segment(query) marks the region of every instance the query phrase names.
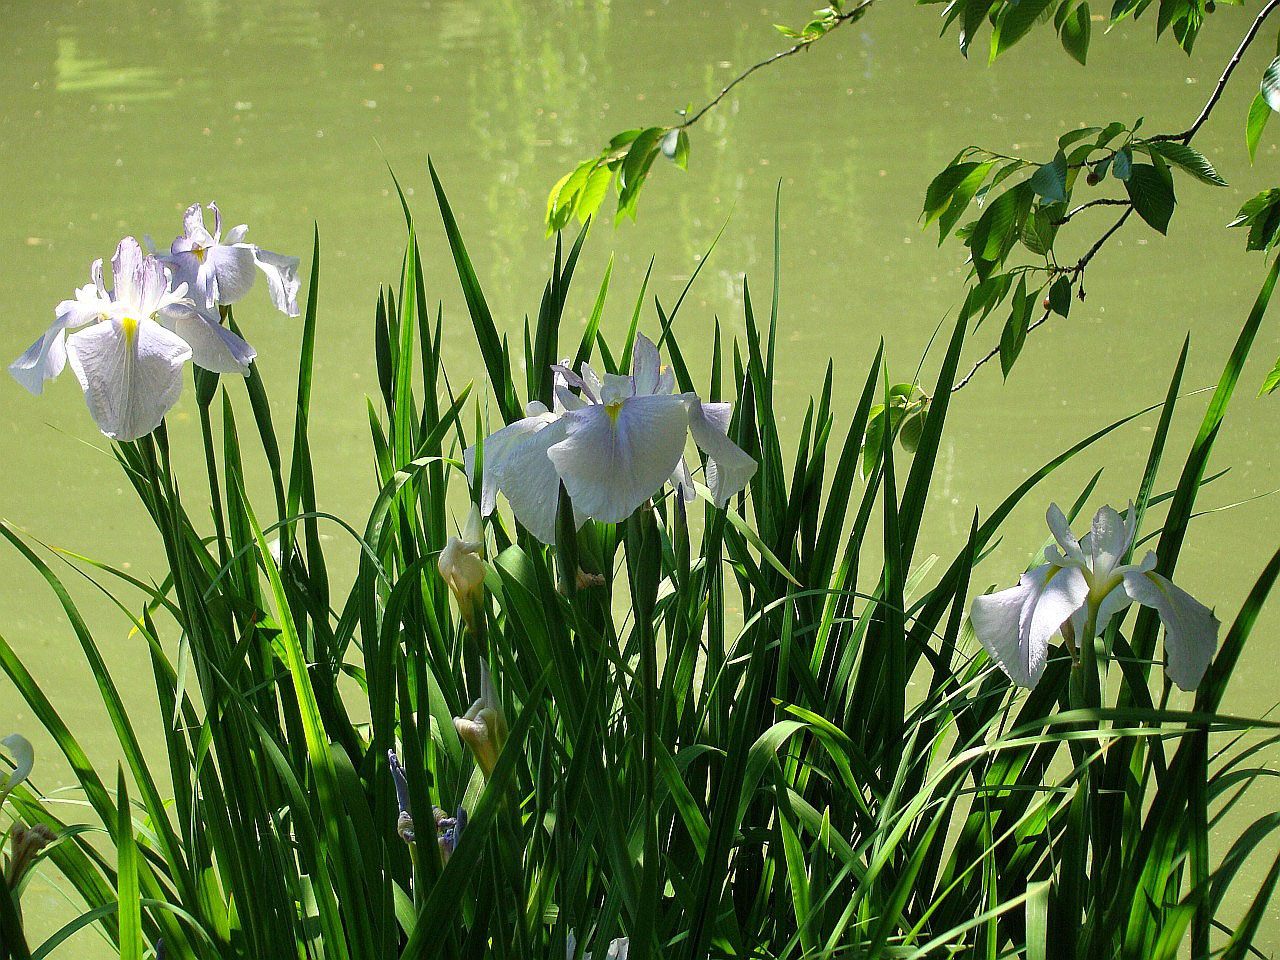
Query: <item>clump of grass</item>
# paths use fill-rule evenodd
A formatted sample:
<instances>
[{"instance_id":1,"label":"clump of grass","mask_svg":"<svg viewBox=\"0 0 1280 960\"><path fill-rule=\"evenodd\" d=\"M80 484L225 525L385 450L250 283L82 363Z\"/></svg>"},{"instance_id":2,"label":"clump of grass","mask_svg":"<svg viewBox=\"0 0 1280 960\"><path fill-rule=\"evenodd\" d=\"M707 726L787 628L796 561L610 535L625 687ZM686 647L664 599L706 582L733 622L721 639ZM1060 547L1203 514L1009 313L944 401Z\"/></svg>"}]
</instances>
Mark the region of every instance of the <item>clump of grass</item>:
<instances>
[{"instance_id":1,"label":"clump of grass","mask_svg":"<svg viewBox=\"0 0 1280 960\"><path fill-rule=\"evenodd\" d=\"M524 335L525 382L517 383L518 353L498 331L442 188L431 175L495 410L507 424L522 416L522 399L552 403L551 364L566 351L611 373L625 371L642 325L668 357L679 390L735 403L730 437L759 462L748 489L724 509L665 496L621 523L575 526L563 499L556 547L548 548L499 514L487 524L481 606L457 618L436 565L451 533L450 508L468 489L461 453L483 436L470 385L454 393L439 354L446 318L426 301L412 218L399 283L379 293L374 326L379 390L368 411L379 493L361 530L323 512L316 501L308 428L319 304L320 243L313 250L295 419L284 447L255 367L248 379L248 415L203 372L198 388L214 529L188 515L165 430L113 450L164 542L170 571L158 587L105 564L77 564L109 590L150 659L164 732L164 758L145 753L93 637L45 556L7 524L0 532L46 578L95 674L124 758L114 791L89 761L36 678L1 638L0 665L68 760L108 846L55 817L29 782L9 796L13 814L60 837L42 856L84 902L84 914L38 948L25 941L16 911L21 888L0 884L0 958L45 958L75 931L93 924L126 959L163 945L166 958L601 957L628 948L635 957L1175 957L1189 939L1193 956L1244 957L1280 873L1277 858L1242 917L1223 917L1222 900L1243 864L1280 824L1271 813L1211 857L1209 828L1264 774L1248 732L1273 726L1221 711L1227 683L1280 568L1278 552L1235 617L1190 710L1170 709L1167 684L1151 678L1158 622L1146 614L1111 624L1092 663L1093 705L1072 699L1072 658L1059 647L1033 692L1016 691L966 633L972 574L1011 510L1054 470L1133 418L1102 427L1038 468L987 517L975 516L962 551L938 564L917 542L970 317L956 318L908 463L889 441L864 457L864 439L877 404L892 405L879 351L854 398L836 396L831 365L795 436L781 436L774 415L778 275L767 316L746 288L744 343L676 329L683 297L646 315L642 288L621 341L604 336L607 273L582 338L567 344L560 327L586 230L565 250L559 237L536 323ZM1167 503L1157 554L1166 576L1177 562L1210 451L1277 276L1273 267L1172 489L1159 484L1188 346L1177 361L1135 500L1139 518ZM476 701L502 719L496 763L478 765L454 722ZM330 580L320 526L338 524L359 548L358 570L345 591ZM250 447L272 468L273 502L266 514L247 497L243 461ZM694 384L684 357L692 339L711 356L709 383ZM160 794L157 763L166 763L174 797ZM1092 498L1091 481L1068 513L1073 518ZM388 753L404 768L399 794Z\"/></svg>"}]
</instances>

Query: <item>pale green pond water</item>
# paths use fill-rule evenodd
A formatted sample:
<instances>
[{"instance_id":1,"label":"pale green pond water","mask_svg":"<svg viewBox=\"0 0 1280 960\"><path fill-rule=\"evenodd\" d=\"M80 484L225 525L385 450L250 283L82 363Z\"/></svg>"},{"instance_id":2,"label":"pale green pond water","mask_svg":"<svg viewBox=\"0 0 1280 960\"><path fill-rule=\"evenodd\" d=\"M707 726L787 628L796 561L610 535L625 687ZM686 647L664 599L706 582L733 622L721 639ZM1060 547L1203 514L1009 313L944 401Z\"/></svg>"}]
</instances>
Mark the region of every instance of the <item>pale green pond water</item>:
<instances>
[{"instance_id":1,"label":"pale green pond water","mask_svg":"<svg viewBox=\"0 0 1280 960\"><path fill-rule=\"evenodd\" d=\"M553 248L540 227L547 188L617 129L671 120L673 108L706 101L736 72L780 47L770 23L802 19L809 4L650 2L192 2L172 11L129 0L36 3L0 2L6 38L0 118L0 359L22 352L124 232L170 241L188 202L217 200L231 225L247 220L251 239L274 251L309 256L313 221L320 225L323 265L312 438L321 507L359 524L374 494L364 396L375 391L370 331L377 284L396 278L404 236L385 160L413 194L427 266L427 290L455 325L444 346L455 383L482 375L432 199L425 161L430 153L449 193L499 325L514 335L537 306ZM1035 37L993 67L960 59L952 37L936 39L938 8L883 2L861 23L743 85L693 131L690 172L659 166L642 195L638 225L595 230L579 270L569 323L585 318L609 252L617 253L606 330L624 326L650 254L657 253L652 290L670 302L727 218L726 234L681 314L680 334L690 356L716 314L729 331L741 330L742 273L764 297L770 279L774 188L782 181L782 318L777 393L794 432L831 356L845 416L881 336L898 379L908 379L935 326L962 298L961 248L921 232L916 219L927 182L967 142L1047 158L1067 125L1146 116L1149 131L1182 130L1199 109L1253 13L1221 4L1191 58L1154 38L1151 17L1095 37L1087 71ZM1193 334L1187 386L1213 383L1262 279L1263 261L1223 226L1244 199L1275 181L1277 151L1267 136L1251 170L1243 143L1244 115L1271 50L1264 35L1197 142L1233 186L1217 190L1178 178L1180 205L1167 241L1134 219L1087 273L1088 302L1033 336L1007 385L992 363L956 398L920 552L953 553L975 506L988 511L1034 467L1094 429L1162 397L1184 333ZM37 401L6 376L0 383L0 515L46 542L160 578L161 549L67 373ZM48 589L9 547L0 551L0 631L27 660L95 761L114 766L113 737L74 638ZM1199 519L1184 552L1177 581L1229 620L1276 544L1276 501L1265 499ZM1124 503L1135 491L1155 418L1143 419L1043 484L1006 526L1004 544L974 580L1007 585L1044 537L1044 505L1072 500L1096 468L1107 467L1094 502ZM1280 400L1251 397L1280 350L1276 317L1266 321L1212 462L1233 469L1201 496L1203 509L1230 504L1275 488ZM273 312L262 284L237 311L285 423L290 422L300 323ZM65 570L145 731L157 729L141 646L89 585ZM1225 707L1232 713L1263 713L1277 700L1274 612L1257 628ZM0 734L22 729L38 743L44 786L64 776L24 704L0 684ZM190 388L169 420L174 445L191 460L187 491L200 489L198 432ZM25 902L37 943L65 914L49 886L37 882ZM1186 399L1168 458L1179 465L1207 398ZM1231 820L1234 832L1277 802L1260 789ZM972 338L969 360L987 351L1000 331L994 320ZM103 955L100 941L80 936L61 955ZM1280 944L1280 923L1271 921L1258 947Z\"/></svg>"}]
</instances>

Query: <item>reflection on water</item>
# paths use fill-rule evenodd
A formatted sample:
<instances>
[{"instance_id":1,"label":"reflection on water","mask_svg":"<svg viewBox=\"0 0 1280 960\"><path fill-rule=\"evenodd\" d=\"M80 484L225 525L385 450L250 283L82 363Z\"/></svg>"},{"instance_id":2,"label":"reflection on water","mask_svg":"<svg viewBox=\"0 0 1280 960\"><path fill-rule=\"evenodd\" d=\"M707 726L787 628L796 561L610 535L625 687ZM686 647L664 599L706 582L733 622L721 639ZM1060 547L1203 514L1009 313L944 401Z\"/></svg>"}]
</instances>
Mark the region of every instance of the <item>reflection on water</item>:
<instances>
[{"instance_id":1,"label":"reflection on water","mask_svg":"<svg viewBox=\"0 0 1280 960\"><path fill-rule=\"evenodd\" d=\"M121 65L105 59L91 59L80 56L77 37L64 35L57 38L57 55L54 63L57 91L64 93L89 92L102 100L135 101L173 96L173 89L164 84L157 68Z\"/></svg>"},{"instance_id":2,"label":"reflection on water","mask_svg":"<svg viewBox=\"0 0 1280 960\"><path fill-rule=\"evenodd\" d=\"M376 289L397 275L404 229L385 164L394 167L418 216L428 296L441 301L448 325L443 352L456 384L480 375L467 318L436 215L425 161L430 154L445 184L501 331L518 343L525 315L534 316L553 251L540 223L549 185L621 128L670 121L674 110L711 99L736 73L780 47L772 22L794 22L812 3L747 8L730 0L379 0L193 0L174 10L138 0L1 3L10 55L0 62L0 173L6 194L0 226L0 359L17 357L123 233L170 238L187 203L215 198L270 249L307 256L318 223L323 261L313 439L321 507L356 522L373 497L364 393L375 393L370 337ZM670 303L723 226L725 234L678 319L683 342L696 345L717 317L728 334L740 330L744 271L758 302L769 295L775 190L782 185L782 306L776 391L784 430L797 428L803 401L834 356L837 403L848 405L882 336L895 379L909 378L937 323L960 302L964 272L956 243L941 248L916 222L928 180L970 141L1047 157L1068 123L1147 117L1145 130L1181 130L1198 109L1251 15L1221 4L1190 58L1151 37L1153 23L1123 24L1095 40L1086 71L1034 37L992 68L960 59L949 39L937 40L937 6L879 5L861 24L747 82L692 130L691 170L657 167L640 202L638 223L614 230L603 218L583 252L565 331L588 314L609 252L617 252L604 328L614 334L628 321L651 257L656 257L648 295ZM1197 142L1233 186L1218 191L1184 180L1169 241L1134 223L1089 270L1089 301L1032 338L1008 385L993 365L957 398L922 541L940 555L957 548L975 505L986 512L1038 464L1092 430L1161 397L1184 333L1193 331L1188 386L1214 381L1261 279L1261 267L1222 226L1244 199L1274 179L1276 153L1268 138L1250 169L1239 130L1269 52L1258 45ZM0 514L56 545L157 576L164 560L67 375L35 401L7 377L0 380ZM0 631L40 669L58 672L51 692L96 762L115 763L92 685L44 585L10 552L0 553ZM974 579L1001 582L1043 538L1043 504L1071 501L1097 467L1107 466L1094 503L1127 501L1141 473L1151 425L1141 422L1050 480L1009 522L1001 548ZM1231 615L1273 546L1256 505L1199 519L1180 567L1179 584ZM1280 349L1273 325L1266 326L1223 433L1214 466L1234 469L1204 494L1207 508L1270 490L1277 467L1274 449L1280 406L1249 397ZM255 296L236 315L255 346L281 422L290 422L299 329ZM81 595L122 687L159 734L128 628L87 590ZM1263 712L1273 701L1270 664L1263 648L1246 651L1232 712ZM201 461L190 389L172 415L175 456ZM1167 460L1187 446L1204 400L1185 400ZM0 687L0 727L33 725L6 687ZM967 358L983 354L999 331L994 320L975 334ZM1194 250L1205 276L1188 284L1180 260ZM700 377L708 358L685 348Z\"/></svg>"}]
</instances>

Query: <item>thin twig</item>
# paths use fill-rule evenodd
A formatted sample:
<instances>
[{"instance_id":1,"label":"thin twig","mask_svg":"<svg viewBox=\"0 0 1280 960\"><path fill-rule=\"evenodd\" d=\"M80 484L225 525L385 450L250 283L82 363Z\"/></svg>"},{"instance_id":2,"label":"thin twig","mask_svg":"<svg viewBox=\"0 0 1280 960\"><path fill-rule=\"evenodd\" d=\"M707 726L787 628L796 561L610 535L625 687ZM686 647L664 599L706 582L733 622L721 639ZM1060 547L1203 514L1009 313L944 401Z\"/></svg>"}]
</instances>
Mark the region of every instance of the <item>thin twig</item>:
<instances>
[{"instance_id":1,"label":"thin twig","mask_svg":"<svg viewBox=\"0 0 1280 960\"><path fill-rule=\"evenodd\" d=\"M864 0L858 5L834 18L831 26L826 32L800 41L791 47L773 55L753 65L736 77L720 91L717 96L685 120L680 126L686 128L692 126L705 114L714 107L737 85L746 79L756 71L808 48L817 40L828 35L844 23L860 18L867 8L871 6L874 0Z\"/></svg>"},{"instance_id":2,"label":"thin twig","mask_svg":"<svg viewBox=\"0 0 1280 960\"><path fill-rule=\"evenodd\" d=\"M1176 141L1189 142L1205 122L1221 97L1232 73L1241 60L1245 52L1255 38L1265 20L1280 4L1280 0L1270 0L1259 12L1220 77L1211 95L1195 121L1187 130L1177 134L1155 136L1148 139L1156 141Z\"/></svg>"},{"instance_id":3,"label":"thin twig","mask_svg":"<svg viewBox=\"0 0 1280 960\"><path fill-rule=\"evenodd\" d=\"M1257 15L1226 66L1210 96L1194 122L1188 129L1180 133L1157 135L1146 139L1150 141L1177 141L1189 143L1206 121L1218 103L1232 74L1260 30L1263 23L1280 5L1280 0L1270 0ZM1096 205L1123 205L1127 208L1115 222L1072 267L1060 271L1070 274L1073 286L1082 278L1085 269L1102 247L1124 224L1134 209L1131 201L1119 200L1095 200L1081 205L1068 213L1059 223L1064 223L1081 210ZM978 369L999 354L999 345L978 360L966 375L951 388L953 393L970 382ZM1047 309L1042 317L1028 326L1028 333L1047 322L1051 313Z\"/></svg>"},{"instance_id":4,"label":"thin twig","mask_svg":"<svg viewBox=\"0 0 1280 960\"><path fill-rule=\"evenodd\" d=\"M958 391L970 381L981 367L994 358L1000 353L1000 347L996 346L976 362L967 374L952 387L952 393ZM1051 312L1046 310L1040 318L1029 325L1027 329L1028 334L1048 321Z\"/></svg>"},{"instance_id":5,"label":"thin twig","mask_svg":"<svg viewBox=\"0 0 1280 960\"><path fill-rule=\"evenodd\" d=\"M1129 206L1131 201L1124 199L1105 198L1101 199L1096 199L1082 204L1071 210L1062 217L1051 222L1055 226L1060 226L1068 222L1075 216L1081 212L1092 207L1107 205L1113 206L1117 205L1122 206Z\"/></svg>"}]
</instances>

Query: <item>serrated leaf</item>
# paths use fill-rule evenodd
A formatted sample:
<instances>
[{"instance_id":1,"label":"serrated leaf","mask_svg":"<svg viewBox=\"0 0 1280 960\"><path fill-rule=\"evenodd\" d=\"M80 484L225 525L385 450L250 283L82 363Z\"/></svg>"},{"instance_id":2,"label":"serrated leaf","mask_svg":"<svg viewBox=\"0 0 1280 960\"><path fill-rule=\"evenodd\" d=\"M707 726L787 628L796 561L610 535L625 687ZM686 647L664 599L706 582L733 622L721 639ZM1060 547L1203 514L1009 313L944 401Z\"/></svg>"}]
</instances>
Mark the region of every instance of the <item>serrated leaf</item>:
<instances>
[{"instance_id":1,"label":"serrated leaf","mask_svg":"<svg viewBox=\"0 0 1280 960\"><path fill-rule=\"evenodd\" d=\"M972 201L988 175L995 165L997 161L987 161L972 170L952 192L950 201L938 217L939 237L940 245Z\"/></svg>"},{"instance_id":2,"label":"serrated leaf","mask_svg":"<svg viewBox=\"0 0 1280 960\"><path fill-rule=\"evenodd\" d=\"M574 205L574 211L580 220L584 221L589 217L594 216L607 194L608 188L614 174L606 165L600 165L589 176L579 192Z\"/></svg>"},{"instance_id":3,"label":"serrated leaf","mask_svg":"<svg viewBox=\"0 0 1280 960\"><path fill-rule=\"evenodd\" d=\"M992 262L998 261L1009 246L1009 240L1019 228L1029 209L1032 193L1029 181L1026 181L1000 195L990 205L974 226L974 231L968 243L976 258Z\"/></svg>"},{"instance_id":4,"label":"serrated leaf","mask_svg":"<svg viewBox=\"0 0 1280 960\"><path fill-rule=\"evenodd\" d=\"M1059 148L1065 151L1068 148L1081 140L1094 136L1102 131L1101 127L1093 126L1089 126L1070 131L1059 138L1058 143Z\"/></svg>"},{"instance_id":5,"label":"serrated leaf","mask_svg":"<svg viewBox=\"0 0 1280 960\"><path fill-rule=\"evenodd\" d=\"M1005 3L996 21L991 40L990 61L994 60L1024 37L1053 0L1020 0L1016 3Z\"/></svg>"},{"instance_id":6,"label":"serrated leaf","mask_svg":"<svg viewBox=\"0 0 1280 960\"><path fill-rule=\"evenodd\" d=\"M1053 160L1039 167L1029 180L1032 190L1051 203L1066 199L1067 160L1063 151L1059 150Z\"/></svg>"},{"instance_id":7,"label":"serrated leaf","mask_svg":"<svg viewBox=\"0 0 1280 960\"><path fill-rule=\"evenodd\" d=\"M1068 316L1071 303L1071 282L1065 275L1057 278L1050 288L1049 296L1050 309L1064 317Z\"/></svg>"},{"instance_id":8,"label":"serrated leaf","mask_svg":"<svg viewBox=\"0 0 1280 960\"><path fill-rule=\"evenodd\" d=\"M1030 312L1027 308L1029 304L1026 289L1025 275L1020 278L1013 300L1012 309L1001 336L1000 349L1000 362L1003 375L1007 377L1019 354L1025 341L1029 325Z\"/></svg>"},{"instance_id":9,"label":"serrated leaf","mask_svg":"<svg viewBox=\"0 0 1280 960\"><path fill-rule=\"evenodd\" d=\"M1147 164L1134 164L1129 177L1125 182L1126 190L1139 216L1160 233L1165 234L1177 200L1171 185L1154 166Z\"/></svg>"},{"instance_id":10,"label":"serrated leaf","mask_svg":"<svg viewBox=\"0 0 1280 960\"><path fill-rule=\"evenodd\" d=\"M1061 44L1066 52L1081 64L1086 64L1091 31L1091 23L1089 6L1087 2L1080 4L1062 24L1059 34Z\"/></svg>"},{"instance_id":11,"label":"serrated leaf","mask_svg":"<svg viewBox=\"0 0 1280 960\"><path fill-rule=\"evenodd\" d=\"M984 165L977 161L970 161L949 166L935 176L927 188L922 214L925 218L925 227L945 210L957 188L976 170Z\"/></svg>"},{"instance_id":12,"label":"serrated leaf","mask_svg":"<svg viewBox=\"0 0 1280 960\"><path fill-rule=\"evenodd\" d=\"M1261 82L1261 94L1269 107L1274 111L1280 111L1280 55L1270 63L1264 72Z\"/></svg>"},{"instance_id":13,"label":"serrated leaf","mask_svg":"<svg viewBox=\"0 0 1280 960\"><path fill-rule=\"evenodd\" d=\"M1130 148L1126 146L1117 151L1114 157L1112 168L1112 172L1117 179L1123 181L1127 181L1130 177L1133 165L1132 154Z\"/></svg>"},{"instance_id":14,"label":"serrated leaf","mask_svg":"<svg viewBox=\"0 0 1280 960\"><path fill-rule=\"evenodd\" d=\"M1268 120L1272 111L1263 95L1260 91L1255 97L1252 103L1248 114L1246 128L1246 140L1251 163L1254 162L1257 147Z\"/></svg>"},{"instance_id":15,"label":"serrated leaf","mask_svg":"<svg viewBox=\"0 0 1280 960\"><path fill-rule=\"evenodd\" d=\"M1145 145L1167 161L1177 166L1203 182L1218 186L1227 186L1227 182L1221 177L1203 154L1186 144L1176 141L1152 141Z\"/></svg>"}]
</instances>

